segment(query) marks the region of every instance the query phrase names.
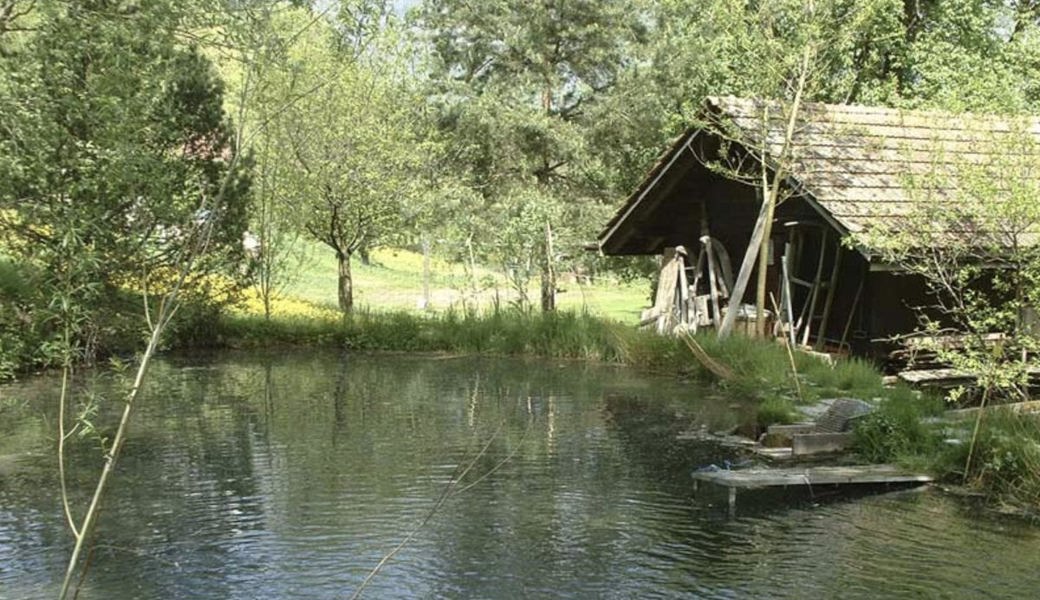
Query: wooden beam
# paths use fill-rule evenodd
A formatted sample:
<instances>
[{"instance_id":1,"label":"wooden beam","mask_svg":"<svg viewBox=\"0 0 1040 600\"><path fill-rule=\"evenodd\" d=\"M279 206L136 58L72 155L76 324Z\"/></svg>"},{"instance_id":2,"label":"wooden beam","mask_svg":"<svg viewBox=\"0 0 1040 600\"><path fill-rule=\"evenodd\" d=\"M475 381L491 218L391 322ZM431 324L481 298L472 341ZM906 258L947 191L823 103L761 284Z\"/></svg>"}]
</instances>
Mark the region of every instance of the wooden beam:
<instances>
[{"instance_id":1,"label":"wooden beam","mask_svg":"<svg viewBox=\"0 0 1040 600\"><path fill-rule=\"evenodd\" d=\"M828 239L828 232L825 228L822 233L819 258L810 298L808 302L807 313L805 319L805 328L802 335L802 345L807 345L812 328L812 321L819 295L821 281L826 247Z\"/></svg>"},{"instance_id":2,"label":"wooden beam","mask_svg":"<svg viewBox=\"0 0 1040 600\"><path fill-rule=\"evenodd\" d=\"M753 489L773 487L792 487L822 485L902 484L933 482L933 477L926 474L912 472L893 465L864 465L775 469L765 468L695 472L692 476L695 481L708 482L728 488Z\"/></svg>"},{"instance_id":3,"label":"wooden beam","mask_svg":"<svg viewBox=\"0 0 1040 600\"><path fill-rule=\"evenodd\" d=\"M840 269L842 254L842 248L840 240L837 240L833 265L830 279L828 283L828 287L815 348L818 351L822 350L825 339L826 329L829 319L832 307Z\"/></svg>"},{"instance_id":4,"label":"wooden beam","mask_svg":"<svg viewBox=\"0 0 1040 600\"><path fill-rule=\"evenodd\" d=\"M679 159L687 152L693 154L689 147L690 142L698 133L694 132L687 136L685 143L679 145L667 163L646 187L613 226L600 239L599 246L605 250L612 238L618 230L629 218L648 196L662 181ZM691 168L691 164L687 169L680 173L669 182L666 188L660 191L660 196L665 195L672 190L680 178Z\"/></svg>"}]
</instances>

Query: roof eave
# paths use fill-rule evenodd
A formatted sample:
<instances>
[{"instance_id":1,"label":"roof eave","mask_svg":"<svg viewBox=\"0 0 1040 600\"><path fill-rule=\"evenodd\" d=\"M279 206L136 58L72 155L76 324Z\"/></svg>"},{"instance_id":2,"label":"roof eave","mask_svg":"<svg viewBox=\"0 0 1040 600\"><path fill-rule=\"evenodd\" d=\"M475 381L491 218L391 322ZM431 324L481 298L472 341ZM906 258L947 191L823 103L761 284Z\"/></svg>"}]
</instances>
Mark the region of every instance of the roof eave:
<instances>
[{"instance_id":1,"label":"roof eave","mask_svg":"<svg viewBox=\"0 0 1040 600\"><path fill-rule=\"evenodd\" d=\"M636 189L629 197L624 205L607 224L606 228L597 236L597 243L601 252L606 252L606 248L613 237L640 205L660 183L682 156L683 152L701 131L690 126L682 135L678 136L669 149L661 155L655 165Z\"/></svg>"}]
</instances>

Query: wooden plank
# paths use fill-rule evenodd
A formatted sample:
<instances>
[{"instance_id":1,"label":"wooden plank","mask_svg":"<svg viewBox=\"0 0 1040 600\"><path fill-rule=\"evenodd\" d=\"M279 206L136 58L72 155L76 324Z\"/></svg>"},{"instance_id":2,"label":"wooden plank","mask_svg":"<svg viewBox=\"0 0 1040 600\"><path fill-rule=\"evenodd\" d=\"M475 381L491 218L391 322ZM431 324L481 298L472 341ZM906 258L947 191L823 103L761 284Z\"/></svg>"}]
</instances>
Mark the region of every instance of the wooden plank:
<instances>
[{"instance_id":1,"label":"wooden plank","mask_svg":"<svg viewBox=\"0 0 1040 600\"><path fill-rule=\"evenodd\" d=\"M972 372L949 368L910 370L899 372L897 377L905 382L913 384L926 385L957 384L975 380L978 376ZM1026 372L1032 376L1040 375L1040 369L1035 369L1029 368Z\"/></svg>"},{"instance_id":2,"label":"wooden plank","mask_svg":"<svg viewBox=\"0 0 1040 600\"><path fill-rule=\"evenodd\" d=\"M944 369L916 370L903 371L898 374L898 377L905 382L913 384L933 384L945 382L951 383L969 381L975 379L975 375L970 372L949 368Z\"/></svg>"},{"instance_id":3,"label":"wooden plank","mask_svg":"<svg viewBox=\"0 0 1040 600\"><path fill-rule=\"evenodd\" d=\"M992 410L1009 411L1015 413L1035 413L1040 412L1040 401L1034 400L1001 404L994 404L987 406L985 410ZM979 411L980 407L970 407L972 408L958 409L947 411L947 415L958 416L975 416Z\"/></svg>"},{"instance_id":4,"label":"wooden plank","mask_svg":"<svg viewBox=\"0 0 1040 600\"><path fill-rule=\"evenodd\" d=\"M847 342L852 323L861 297L863 292L864 286L867 276L865 273L860 279L843 331L841 339L839 342L839 350L845 347Z\"/></svg>"},{"instance_id":5,"label":"wooden plank","mask_svg":"<svg viewBox=\"0 0 1040 600\"><path fill-rule=\"evenodd\" d=\"M820 289L825 255L828 239L828 230L823 230L821 240L820 253L810 298L807 307L807 313L804 319L804 329L802 332L802 346L807 345L811 333L813 320Z\"/></svg>"},{"instance_id":6,"label":"wooden plank","mask_svg":"<svg viewBox=\"0 0 1040 600\"><path fill-rule=\"evenodd\" d=\"M774 469L762 468L739 470L724 470L705 472L696 472L692 475L695 481L712 483L726 488L753 489L775 487L837 485L892 484L927 483L934 480L930 475L910 472L893 465L858 465L856 466L842 466Z\"/></svg>"},{"instance_id":7,"label":"wooden plank","mask_svg":"<svg viewBox=\"0 0 1040 600\"><path fill-rule=\"evenodd\" d=\"M670 330L674 324L670 322L672 317L676 298L676 288L682 266L682 258L672 246L664 249L662 256L662 265L659 275L657 294L653 308L658 315L657 332L662 333Z\"/></svg>"}]
</instances>

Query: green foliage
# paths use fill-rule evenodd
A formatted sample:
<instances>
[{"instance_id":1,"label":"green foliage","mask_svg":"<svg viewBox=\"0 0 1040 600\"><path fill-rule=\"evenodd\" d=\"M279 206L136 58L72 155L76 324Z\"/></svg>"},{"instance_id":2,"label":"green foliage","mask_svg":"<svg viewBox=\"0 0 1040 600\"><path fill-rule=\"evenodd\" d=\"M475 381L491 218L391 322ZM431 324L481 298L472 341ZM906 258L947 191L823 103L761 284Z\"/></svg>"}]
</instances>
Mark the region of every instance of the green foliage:
<instances>
[{"instance_id":1,"label":"green foliage","mask_svg":"<svg viewBox=\"0 0 1040 600\"><path fill-rule=\"evenodd\" d=\"M487 263L500 265L521 291L536 273L542 278L542 308L553 308L554 272L564 265L580 264L588 257L580 249L608 215L603 200L612 196L610 167L600 160L590 134L619 115L602 103L631 59L631 49L641 43L645 27L636 3L624 0L535 3L512 0L497 0L476 4L455 0L428 0L417 14L419 26L432 51L432 93L439 109L441 125L456 150L454 167L464 173L480 197L471 200L469 213L444 232L451 244Z\"/></svg>"},{"instance_id":2,"label":"green foliage","mask_svg":"<svg viewBox=\"0 0 1040 600\"><path fill-rule=\"evenodd\" d=\"M896 228L878 228L858 235L856 241L875 250L879 257L923 279L930 294L926 301L915 307L924 337L919 346L953 368L977 375L977 385L986 397L1017 398L1028 396L1028 371L1037 367L1038 339L1033 328L1036 307L1040 305L1040 252L1034 240L1040 228L1040 206L1036 201L1040 188L1036 174L1040 168L1040 145L1030 130L1031 121L1007 118L1006 131L995 131L974 142L980 157L968 161L936 142L936 161L920 170L908 170L906 187L911 200L909 211ZM936 190L944 190L942 201L936 201Z\"/></svg>"},{"instance_id":3,"label":"green foliage","mask_svg":"<svg viewBox=\"0 0 1040 600\"><path fill-rule=\"evenodd\" d=\"M127 289L169 285L170 268L185 256L188 248L206 247L195 263L187 286L208 285L204 276L219 271L230 281L236 276L248 178L233 169L235 150L222 109L222 85L206 59L177 39L177 27L197 6L171 2L128 3L100 0L71 3L47 0L34 5L34 27L17 44L0 53L0 112L6 117L0 133L0 230L6 251L25 272L38 271L39 294L27 314L41 350L33 358L42 362L88 359L102 351L111 308L122 307L117 297ZM132 314L141 314L138 302Z\"/></svg>"},{"instance_id":4,"label":"green foliage","mask_svg":"<svg viewBox=\"0 0 1040 600\"><path fill-rule=\"evenodd\" d=\"M933 397L917 395L913 392L903 389L882 401L874 412L860 419L855 426L855 448L862 457L871 462L885 463L894 462L932 462L939 451L942 438L936 426L926 420L942 411L942 403Z\"/></svg>"},{"instance_id":5,"label":"green foliage","mask_svg":"<svg viewBox=\"0 0 1040 600\"><path fill-rule=\"evenodd\" d=\"M715 377L694 359L682 341L582 313L567 311L539 313L529 311L502 310L486 313L451 311L442 314L388 313L357 311L345 320L240 317L222 319L218 338L224 343L236 346L283 344L333 345L363 351L447 352L505 355L530 355L621 363L652 372L676 374L715 383ZM715 335L697 338L711 357L731 368L737 376L733 381L719 382L729 397L760 407L762 423L790 422L800 401L784 347L773 343L735 335L720 341ZM832 366L812 356L798 354L799 375L805 403L825 398L852 396L869 400L893 396L903 402L912 397L905 388L884 389L878 372L862 361L840 361Z\"/></svg>"},{"instance_id":6,"label":"green foliage","mask_svg":"<svg viewBox=\"0 0 1040 600\"><path fill-rule=\"evenodd\" d=\"M460 352L508 355L517 354L621 362L623 349L622 332L630 328L584 314L565 311L545 315L506 310L483 315L473 312L449 311L438 316L409 313L379 313L360 310L341 320L290 319L278 318L262 322L254 317L225 318L220 336L235 345L282 343L333 344L364 351Z\"/></svg>"},{"instance_id":7,"label":"green foliage","mask_svg":"<svg viewBox=\"0 0 1040 600\"><path fill-rule=\"evenodd\" d=\"M877 367L869 361L855 357L842 359L836 368L821 368L803 356L800 367L804 367L807 373L811 373L812 385L828 390L832 393L842 394L867 399L889 395L883 392Z\"/></svg>"},{"instance_id":8,"label":"green foliage","mask_svg":"<svg viewBox=\"0 0 1040 600\"><path fill-rule=\"evenodd\" d=\"M756 413L757 424L759 429L764 429L773 424L787 424L794 423L797 419L797 413L793 403L788 398L772 397L761 402L758 406Z\"/></svg>"},{"instance_id":9,"label":"green foliage","mask_svg":"<svg viewBox=\"0 0 1040 600\"><path fill-rule=\"evenodd\" d=\"M424 205L424 194L436 195L440 178L428 172L441 153L438 144L425 135L427 123L420 94L410 72L408 48L400 38L385 1L340 4L340 16L351 13L349 20L339 26L310 10L288 10L270 17L255 31L261 42L249 52L245 70L233 70L239 107L252 110L250 147L256 154L259 180L255 195L253 224L260 238L258 262L261 290L269 306L275 276L284 276L295 261L291 249L295 234L302 233L328 247L337 258L340 284L339 307L348 313L353 305L351 262L353 255L366 252L377 244L407 237L402 230L432 210Z\"/></svg>"},{"instance_id":10,"label":"green foliage","mask_svg":"<svg viewBox=\"0 0 1040 600\"><path fill-rule=\"evenodd\" d=\"M91 274L101 282L177 251L186 240L176 232L185 230L203 209L217 224L212 242L214 248L236 248L246 215L238 182L218 198L217 188L228 166L229 136L221 105L222 85L198 51L177 44L173 30L179 13L170 6L152 2L147 9L122 13L119 7L105 2L64 3L43 2L39 28L24 51L0 58L6 84L0 90L0 102L15 119L0 138L4 159L0 163L0 208L4 208L3 231L10 236L10 252L31 259L45 251L72 250L58 225L78 228L77 238L96 252L103 266ZM220 205L208 204L203 198L220 199Z\"/></svg>"},{"instance_id":11,"label":"green foliage","mask_svg":"<svg viewBox=\"0 0 1040 600\"><path fill-rule=\"evenodd\" d=\"M973 450L968 440L974 419L965 419L962 431L963 443L948 446L947 450L940 456L939 467L945 472L986 493L991 499L1021 507L1040 508L1040 417L996 407L986 411ZM973 454L969 470L965 472L969 451Z\"/></svg>"}]
</instances>

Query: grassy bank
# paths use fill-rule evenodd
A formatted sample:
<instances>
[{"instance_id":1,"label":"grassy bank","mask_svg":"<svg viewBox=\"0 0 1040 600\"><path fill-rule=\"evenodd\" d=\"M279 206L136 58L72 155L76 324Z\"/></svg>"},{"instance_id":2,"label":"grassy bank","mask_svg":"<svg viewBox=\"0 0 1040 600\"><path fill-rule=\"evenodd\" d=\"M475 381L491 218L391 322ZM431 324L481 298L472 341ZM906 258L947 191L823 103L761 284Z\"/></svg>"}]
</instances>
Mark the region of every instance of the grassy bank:
<instances>
[{"instance_id":1,"label":"grassy bank","mask_svg":"<svg viewBox=\"0 0 1040 600\"><path fill-rule=\"evenodd\" d=\"M487 313L449 311L430 314L361 311L345 319L337 317L279 317L268 320L256 315L232 315L222 321L217 334L220 343L240 348L284 344L338 347L366 351L436 352L506 355L525 355L598 361L632 366L650 372L673 374L714 382L717 378L699 363L681 340L638 330L633 326L582 312L564 311L548 314L504 310ZM792 374L786 349L774 343L734 336L721 341L710 335L697 338L708 354L734 371L735 379L719 383L733 399L758 402L764 423L793 420L796 405L828 397L851 396L870 399L892 395L893 391L882 386L880 374L868 363L855 359L839 361L834 366L807 354L796 354L798 381Z\"/></svg>"},{"instance_id":2,"label":"grassy bank","mask_svg":"<svg viewBox=\"0 0 1040 600\"><path fill-rule=\"evenodd\" d=\"M890 462L930 471L946 482L983 496L992 504L1040 517L1040 415L1016 412L1008 405L995 405L983 411L945 412L942 400L935 397L915 395L909 398L883 400L878 411L864 419L857 429L857 446L865 458L877 462Z\"/></svg>"},{"instance_id":3,"label":"grassy bank","mask_svg":"<svg viewBox=\"0 0 1040 600\"><path fill-rule=\"evenodd\" d=\"M344 320L335 308L335 269L319 260L305 266L296 282L275 303L274 317L265 320L258 297L249 296L233 310L219 314L215 307L185 305L171 329L168 343L173 347L213 346L254 347L286 345L318 346L367 351L429 352L538 356L626 365L649 372L686 377L715 385L726 398L752 408L748 415L756 427L797 419L797 406L830 397L853 397L876 401L880 409L859 423L856 447L865 459L877 462L895 462L930 470L952 482L964 483L991 496L996 502L1040 507L1040 423L1033 417L1004 413L984 418L975 436L973 419L943 420L943 401L900 387L884 388L878 370L868 362L852 359L830 364L806 354L795 354L797 378L793 375L785 347L736 335L722 341L709 334L696 338L708 355L734 372L734 378L722 382L695 359L683 341L635 329L635 318L645 301L645 281L622 285L616 281L575 287L560 297L564 309L552 314L514 310L500 287L497 296L461 299L457 267L443 262L435 265L433 310L417 311L415 301L421 294L421 257L405 251L380 250L373 254L373 264L356 268L361 310ZM31 318L40 302L27 272L0 258L0 380L19 369L46 367L47 321ZM109 353L134 348L139 335L136 297L117 298L120 302L96 328ZM976 441L970 462L967 456L973 434Z\"/></svg>"},{"instance_id":4,"label":"grassy bank","mask_svg":"<svg viewBox=\"0 0 1040 600\"><path fill-rule=\"evenodd\" d=\"M422 297L423 258L421 254L406 249L392 248L377 248L372 251L369 265L355 259L352 266L355 288L355 304L364 309L385 312L417 312L416 306ZM486 311L513 306L518 295L500 271L479 265L471 277L462 264L433 257L430 263L430 309L434 312L475 310ZM577 280L570 276L562 275L557 302L562 309L588 313L632 324L638 323L639 313L649 297L650 286L647 280L624 281L609 273L589 282ZM321 307L335 307L337 300L336 275L338 269L334 255L326 248L315 243L301 242L302 261L297 273L284 287L282 302L304 302ZM538 302L538 282L533 279L527 295L533 302ZM261 310L259 303L252 303L251 313Z\"/></svg>"}]
</instances>

